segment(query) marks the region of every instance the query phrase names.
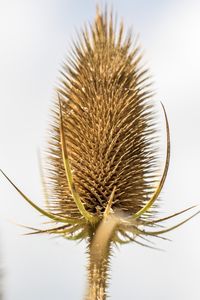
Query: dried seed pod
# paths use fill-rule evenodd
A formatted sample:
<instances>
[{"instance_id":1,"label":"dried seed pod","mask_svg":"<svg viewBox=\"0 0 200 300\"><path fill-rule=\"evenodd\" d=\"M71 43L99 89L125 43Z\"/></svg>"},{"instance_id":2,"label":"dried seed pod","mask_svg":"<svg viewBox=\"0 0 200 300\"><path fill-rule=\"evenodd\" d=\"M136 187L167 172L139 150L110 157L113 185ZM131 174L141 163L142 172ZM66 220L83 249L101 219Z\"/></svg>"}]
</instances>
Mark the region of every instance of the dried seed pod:
<instances>
[{"instance_id":1,"label":"dried seed pod","mask_svg":"<svg viewBox=\"0 0 200 300\"><path fill-rule=\"evenodd\" d=\"M188 221L191 217L170 228L156 231L150 231L146 229L187 211L192 207L167 217L155 220L155 201L158 197L165 181L168 169L170 156L170 145L169 126L165 110L162 104L166 123L167 147L166 161L163 173L160 176L158 126L155 114L155 105L152 99L151 83L149 79L148 70L142 67L141 61L142 55L136 39L133 39L131 34L125 35L122 23L118 29L113 20L112 12L107 16L107 10L103 13L97 8L96 18L92 27L84 29L78 40L74 45L73 51L69 60L63 67L61 84L57 91L57 97L54 109L54 117L48 147L48 152L43 179L45 188L48 206L47 210L40 208L32 201L2 172L5 176L23 197L28 202L41 213L60 225L49 229L41 230L33 229L33 233L46 233L62 235L69 239L81 239L88 238L89 243L88 250L90 255L89 272L89 288L86 296L86 300L101 299L106 299L107 278L110 249L113 243L124 243L132 241L147 246L139 240L147 236L158 236L175 228Z\"/></svg>"},{"instance_id":2,"label":"dried seed pod","mask_svg":"<svg viewBox=\"0 0 200 300\"><path fill-rule=\"evenodd\" d=\"M61 86L58 90L60 103L60 107L56 104L53 134L50 138L48 165L48 185L49 203L53 204L52 211L67 217L82 218L83 214L74 200L66 174L66 169L62 161L67 158L70 164L74 185L85 210L98 220L102 218L107 206L109 198L115 186L116 187L111 206L113 211L117 210L131 217L143 208L151 197L158 182L158 146L156 141L157 133L157 127L155 117L155 108L151 98L152 94L147 70L141 67L141 52L136 42L132 47L132 40L131 35L125 36L122 23L117 36L112 16L108 17L106 13L102 14L98 11L96 17L95 23L90 32L85 29L77 44L74 45L74 52L69 63L65 65L62 72L63 76ZM60 122L62 122L62 130L60 130ZM64 157L62 152L66 152Z\"/></svg>"}]
</instances>

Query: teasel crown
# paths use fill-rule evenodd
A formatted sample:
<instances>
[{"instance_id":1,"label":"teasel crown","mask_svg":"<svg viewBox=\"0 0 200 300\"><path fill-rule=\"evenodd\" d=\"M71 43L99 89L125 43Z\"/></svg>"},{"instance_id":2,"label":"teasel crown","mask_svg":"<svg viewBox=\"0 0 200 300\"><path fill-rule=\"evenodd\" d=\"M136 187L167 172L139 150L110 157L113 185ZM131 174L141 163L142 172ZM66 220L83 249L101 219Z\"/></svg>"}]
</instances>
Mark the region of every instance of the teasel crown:
<instances>
[{"instance_id":1,"label":"teasel crown","mask_svg":"<svg viewBox=\"0 0 200 300\"><path fill-rule=\"evenodd\" d=\"M77 239L91 238L100 224L113 215L115 224L109 239L115 243L125 243L131 241L145 245L137 239L146 236L159 236L179 226L191 217L167 229L152 231L148 229L184 212L193 208L189 208L162 219L155 219L157 208L155 202L158 198L166 179L170 157L170 141L169 126L165 109L161 102L161 106L165 119L167 143L165 167L160 173L159 126L156 116L156 106L153 100L153 94L148 70L142 66L142 54L137 40L131 33L125 34L123 22L117 27L112 11L108 14L106 8L104 12L97 8L96 17L93 25L85 27L74 44L71 55L63 66L61 83L57 90L47 152L47 156L43 165L42 176L47 207L43 209L36 204L17 187L5 173L1 171L4 175L27 202L42 214L58 225L41 231L33 228L33 233L46 233L62 235L69 239Z\"/></svg>"},{"instance_id":2,"label":"teasel crown","mask_svg":"<svg viewBox=\"0 0 200 300\"><path fill-rule=\"evenodd\" d=\"M158 198L163 187L168 171L170 156L170 139L169 126L166 112L162 102L160 106L163 112L166 128L166 157L163 171L161 172L159 129L160 125L156 116L156 104L153 100L153 94L148 70L142 66L142 54L136 38L133 38L131 33L125 34L122 22L118 28L111 12L97 10L95 20L93 25L84 28L74 45L71 55L63 66L61 83L57 90L53 116L51 124L46 158L41 170L45 196L46 208L41 208L20 190L2 170L4 175L27 202L43 215L47 217L55 224L49 228L39 229L31 228L31 233L45 233L61 235L68 239L77 240L86 239L88 244L89 261L88 266L88 286L85 300L105 300L107 295L109 266L110 257L113 244L121 244L133 241L143 246L152 247L147 238L152 236L165 238L163 234L176 228L195 216L198 212L172 227L160 229L160 224L193 208L193 206L164 218L156 219L156 214L158 206L155 202ZM155 229L158 224L159 228Z\"/></svg>"}]
</instances>

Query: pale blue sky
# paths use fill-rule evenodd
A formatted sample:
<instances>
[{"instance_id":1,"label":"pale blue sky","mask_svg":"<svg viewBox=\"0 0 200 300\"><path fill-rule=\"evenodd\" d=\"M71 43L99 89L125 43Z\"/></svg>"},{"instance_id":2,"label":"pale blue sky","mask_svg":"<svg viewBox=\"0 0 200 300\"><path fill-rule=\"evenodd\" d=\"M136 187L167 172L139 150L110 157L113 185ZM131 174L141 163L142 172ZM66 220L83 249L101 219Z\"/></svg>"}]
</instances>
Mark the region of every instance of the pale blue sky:
<instances>
[{"instance_id":1,"label":"pale blue sky","mask_svg":"<svg viewBox=\"0 0 200 300\"><path fill-rule=\"evenodd\" d=\"M94 15L97 1L87 0L82 1L74 0L0 0L0 167L34 200L41 204L42 196L37 159L37 149L44 144L55 87L58 81L59 69L70 48L71 40L75 35L75 29L79 29L84 22L91 21ZM199 176L200 162L200 92L199 85L200 63L200 2L193 0L161 1L157 0L127 1L106 1L112 4L119 18L123 18L128 27L133 26L134 31L140 34L140 40L145 52L145 59L155 80L154 86L157 92L156 99L164 102L168 115L171 129L172 145L172 156L169 174L162 196L162 216L200 202ZM0 220L1 259L3 263L4 275L5 300L55 300L82 299L85 285L84 279L86 262L85 243L78 244L60 239L52 239L48 236L23 236L24 230L9 221L27 225L38 226L45 220L28 206L4 179L0 177L0 199L1 203ZM131 244L114 251L112 262L112 277L110 291L111 299L166 300L196 300L200 299L199 279L200 263L199 255L200 251L200 215L187 224L168 236L174 241L170 243L156 240L156 245L166 250L165 252L156 252Z\"/></svg>"}]
</instances>

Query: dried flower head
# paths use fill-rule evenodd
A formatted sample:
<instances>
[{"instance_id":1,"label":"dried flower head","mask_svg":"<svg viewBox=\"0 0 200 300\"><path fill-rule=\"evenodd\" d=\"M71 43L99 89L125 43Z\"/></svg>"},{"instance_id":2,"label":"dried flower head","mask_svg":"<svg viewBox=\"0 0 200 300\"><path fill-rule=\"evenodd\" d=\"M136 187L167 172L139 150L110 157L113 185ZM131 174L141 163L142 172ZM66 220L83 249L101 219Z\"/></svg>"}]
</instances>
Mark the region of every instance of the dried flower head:
<instances>
[{"instance_id":1,"label":"dried flower head","mask_svg":"<svg viewBox=\"0 0 200 300\"><path fill-rule=\"evenodd\" d=\"M89 267L89 291L86 299L105 299L107 268L109 257L108 253L112 243L124 243L132 241L144 245L140 239L149 236L158 236L179 226L188 219L170 228L152 231L147 229L186 211L185 210L162 219L155 219L155 202L161 192L168 170L170 155L170 140L169 127L166 113L162 104L166 125L167 146L165 167L162 176L159 171L159 134L157 121L155 115L155 105L152 99L152 92L148 72L141 64L142 55L136 39L130 34L124 35L123 22L118 28L113 20L112 11L108 16L106 9L103 14L98 8L93 26L84 29L78 41L74 43L74 48L69 60L63 67L61 84L57 91L57 96L54 109L54 117L48 147L48 155L43 179L46 192L48 206L46 210L39 207L17 188L11 180L4 174L21 195L35 208L41 213L55 222L58 226L43 230L34 230L34 232L45 232L62 235L66 238L75 240L89 238L89 251L92 257ZM103 277L103 283L99 283Z\"/></svg>"}]
</instances>

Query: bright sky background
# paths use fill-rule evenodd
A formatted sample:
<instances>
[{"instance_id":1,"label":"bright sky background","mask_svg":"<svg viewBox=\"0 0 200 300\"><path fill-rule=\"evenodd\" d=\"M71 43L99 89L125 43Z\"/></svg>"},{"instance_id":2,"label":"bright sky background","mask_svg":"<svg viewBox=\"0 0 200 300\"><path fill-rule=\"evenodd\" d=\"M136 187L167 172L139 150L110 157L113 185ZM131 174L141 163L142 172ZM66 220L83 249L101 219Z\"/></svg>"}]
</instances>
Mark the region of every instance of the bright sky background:
<instances>
[{"instance_id":1,"label":"bright sky background","mask_svg":"<svg viewBox=\"0 0 200 300\"><path fill-rule=\"evenodd\" d=\"M95 13L95 1L89 0L0 0L0 167L33 199L42 204L42 195L37 158L37 150L44 144L55 87L58 81L58 72L63 60L67 55L75 30L81 28L85 21L92 20ZM169 173L162 195L161 215L163 216L200 202L199 176L200 162L200 35L200 1L190 0L155 0L121 1L113 0L107 2L112 4L119 17L123 17L126 27L132 26L135 32L140 34L140 40L145 50L145 59L154 77L157 101L162 100L167 110L171 130L172 148L172 155ZM23 236L24 230L10 221L27 225L38 226L45 220L25 203L4 178L0 175L0 226L1 264L4 275L4 300L11 300L52 300L81 299L84 292L86 259L84 243L78 244L60 239L53 239L48 236ZM200 268L200 215L168 236L174 242L165 242L155 239L156 245L166 251L160 252L142 248L134 244L125 245L114 251L112 261L112 277L110 291L110 299L169 300L200 300L199 276Z\"/></svg>"}]
</instances>

